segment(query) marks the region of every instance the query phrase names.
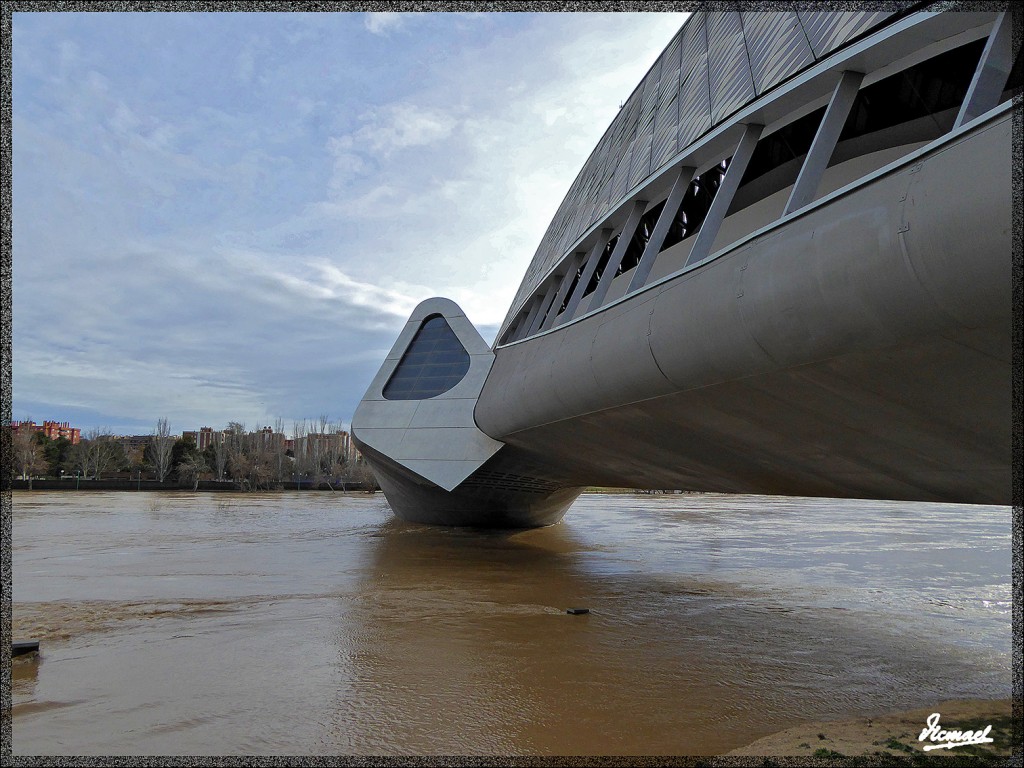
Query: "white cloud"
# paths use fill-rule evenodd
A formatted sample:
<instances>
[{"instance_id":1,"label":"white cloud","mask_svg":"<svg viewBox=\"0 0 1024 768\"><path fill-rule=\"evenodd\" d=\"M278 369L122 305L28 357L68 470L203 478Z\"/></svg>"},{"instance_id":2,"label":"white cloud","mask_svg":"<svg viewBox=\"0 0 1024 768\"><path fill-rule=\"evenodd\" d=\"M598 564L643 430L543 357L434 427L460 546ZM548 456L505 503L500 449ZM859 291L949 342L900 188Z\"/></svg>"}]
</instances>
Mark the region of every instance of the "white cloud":
<instances>
[{"instance_id":1,"label":"white cloud","mask_svg":"<svg viewBox=\"0 0 1024 768\"><path fill-rule=\"evenodd\" d=\"M502 320L546 226L590 150L679 20L585 14L419 15L414 30L399 13L288 18L284 29L271 17L214 15L174 17L185 25L167 43L172 60L129 33L111 50L85 33L57 42L42 16L15 20L14 204L14 403L67 405L149 421L166 414L183 428L330 413L346 420L413 306L432 295L449 296L488 334ZM140 21L116 15L73 21L101 26ZM232 32L201 39L214 21ZM401 46L387 35L402 28ZM52 417L32 405L36 419Z\"/></svg>"},{"instance_id":2,"label":"white cloud","mask_svg":"<svg viewBox=\"0 0 1024 768\"><path fill-rule=\"evenodd\" d=\"M374 12L369 12L364 14L364 27L374 34L386 36L391 32L404 26L406 14L402 13Z\"/></svg>"},{"instance_id":3,"label":"white cloud","mask_svg":"<svg viewBox=\"0 0 1024 768\"><path fill-rule=\"evenodd\" d=\"M379 153L388 159L395 151L415 147L425 147L450 137L457 123L456 117L440 110L421 107L413 103L394 103L361 115L362 126L352 137L354 145L372 153Z\"/></svg>"},{"instance_id":4,"label":"white cloud","mask_svg":"<svg viewBox=\"0 0 1024 768\"><path fill-rule=\"evenodd\" d=\"M397 281L394 288L384 288L373 284L361 282L353 279L333 264L325 262L311 264L317 271L318 285L322 286L330 298L343 299L356 307L373 309L377 313L389 314L404 322L414 308L423 299L416 296L425 289L405 285ZM409 293L410 287L414 293Z\"/></svg>"}]
</instances>

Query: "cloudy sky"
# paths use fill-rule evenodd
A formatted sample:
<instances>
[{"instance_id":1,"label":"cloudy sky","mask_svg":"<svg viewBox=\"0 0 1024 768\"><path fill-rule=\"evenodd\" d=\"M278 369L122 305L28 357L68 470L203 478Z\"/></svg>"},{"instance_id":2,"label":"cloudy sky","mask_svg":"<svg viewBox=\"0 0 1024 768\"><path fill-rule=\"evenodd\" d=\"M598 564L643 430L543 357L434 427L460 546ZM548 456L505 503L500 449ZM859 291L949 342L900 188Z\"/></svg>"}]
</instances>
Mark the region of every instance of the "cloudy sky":
<instances>
[{"instance_id":1,"label":"cloudy sky","mask_svg":"<svg viewBox=\"0 0 1024 768\"><path fill-rule=\"evenodd\" d=\"M684 20L686 14L217 14L16 13L13 17L13 419L52 419L120 433L150 433L158 417L168 417L173 432L236 421L254 426L320 417L346 423L414 305L438 294L456 300L490 343L549 221L590 151L630 93Z\"/></svg>"}]
</instances>

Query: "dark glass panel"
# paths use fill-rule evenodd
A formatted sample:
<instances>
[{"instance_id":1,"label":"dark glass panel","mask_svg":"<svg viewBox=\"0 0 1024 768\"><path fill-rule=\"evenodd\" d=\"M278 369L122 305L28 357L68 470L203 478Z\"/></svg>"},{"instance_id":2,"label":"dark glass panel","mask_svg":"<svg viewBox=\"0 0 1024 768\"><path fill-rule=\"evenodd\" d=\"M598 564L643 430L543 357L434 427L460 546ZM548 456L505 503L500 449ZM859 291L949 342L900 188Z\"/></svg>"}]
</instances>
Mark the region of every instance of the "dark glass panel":
<instances>
[{"instance_id":1,"label":"dark glass panel","mask_svg":"<svg viewBox=\"0 0 1024 768\"><path fill-rule=\"evenodd\" d=\"M470 356L443 317L438 314L425 319L383 390L383 396L390 400L417 400L433 397L451 389L463 379L470 367Z\"/></svg>"},{"instance_id":2,"label":"dark glass panel","mask_svg":"<svg viewBox=\"0 0 1024 768\"><path fill-rule=\"evenodd\" d=\"M683 200L661 248L665 250L697 232L704 221L727 169L731 158L727 158L692 181L683 197Z\"/></svg>"},{"instance_id":3,"label":"dark glass panel","mask_svg":"<svg viewBox=\"0 0 1024 768\"><path fill-rule=\"evenodd\" d=\"M727 214L731 214L794 184L821 122L826 108L822 107L798 119L760 140L757 145Z\"/></svg>"},{"instance_id":4,"label":"dark glass panel","mask_svg":"<svg viewBox=\"0 0 1024 768\"><path fill-rule=\"evenodd\" d=\"M982 39L941 54L861 89L854 103L830 162L830 166L864 154L891 147L938 138L950 130L969 87L986 41Z\"/></svg>"},{"instance_id":5,"label":"dark glass panel","mask_svg":"<svg viewBox=\"0 0 1024 768\"><path fill-rule=\"evenodd\" d=\"M629 271L638 265L663 209L666 201L662 201L644 214L631 238L629 245L616 272L616 277Z\"/></svg>"},{"instance_id":6,"label":"dark glass panel","mask_svg":"<svg viewBox=\"0 0 1024 768\"><path fill-rule=\"evenodd\" d=\"M580 267L578 267L566 292L557 314L563 313L574 292L582 274L583 264L581 263Z\"/></svg>"},{"instance_id":7,"label":"dark glass panel","mask_svg":"<svg viewBox=\"0 0 1024 768\"><path fill-rule=\"evenodd\" d=\"M617 235L609 241L599 259L598 264L583 294L584 297L595 291L602 274L617 243L619 236Z\"/></svg>"},{"instance_id":8,"label":"dark glass panel","mask_svg":"<svg viewBox=\"0 0 1024 768\"><path fill-rule=\"evenodd\" d=\"M1020 93L1022 84L1022 54L1024 54L1024 46L1018 50L1006 84L1002 94L1001 101L1005 101Z\"/></svg>"}]
</instances>

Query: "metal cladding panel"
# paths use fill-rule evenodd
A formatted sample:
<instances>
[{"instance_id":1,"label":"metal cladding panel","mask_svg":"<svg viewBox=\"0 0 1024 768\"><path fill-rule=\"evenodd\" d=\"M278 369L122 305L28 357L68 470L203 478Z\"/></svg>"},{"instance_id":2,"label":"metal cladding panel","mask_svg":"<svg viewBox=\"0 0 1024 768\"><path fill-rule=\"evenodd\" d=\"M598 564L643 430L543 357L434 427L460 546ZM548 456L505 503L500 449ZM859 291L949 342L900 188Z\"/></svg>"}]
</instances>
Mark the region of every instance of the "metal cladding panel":
<instances>
[{"instance_id":1,"label":"metal cladding panel","mask_svg":"<svg viewBox=\"0 0 1024 768\"><path fill-rule=\"evenodd\" d=\"M661 71L661 76L659 80L664 93L665 84L667 80L667 76L671 76L674 71L678 71L680 64L680 58L683 36L683 31L682 27L673 38L663 53L660 59Z\"/></svg>"},{"instance_id":2,"label":"metal cladding panel","mask_svg":"<svg viewBox=\"0 0 1024 768\"><path fill-rule=\"evenodd\" d=\"M659 95L661 88L662 60L659 58L643 81L639 90L642 91L640 120L641 124L652 118L653 113L657 107Z\"/></svg>"},{"instance_id":3,"label":"metal cladding panel","mask_svg":"<svg viewBox=\"0 0 1024 768\"><path fill-rule=\"evenodd\" d=\"M596 204L594 210L595 218L598 211L605 210L609 203L611 195L611 187L614 176L614 171L603 176L598 194L597 195Z\"/></svg>"},{"instance_id":4,"label":"metal cladding panel","mask_svg":"<svg viewBox=\"0 0 1024 768\"><path fill-rule=\"evenodd\" d=\"M637 132L642 133L646 127L652 124L656 116L660 99L661 90L660 83L660 66L658 69L659 79L649 78L644 82L644 93L641 101Z\"/></svg>"},{"instance_id":5,"label":"metal cladding panel","mask_svg":"<svg viewBox=\"0 0 1024 768\"><path fill-rule=\"evenodd\" d=\"M610 196L610 203L617 201L624 196L629 186L629 182L631 162L631 152L632 146L628 151L622 154L620 162L609 190ZM607 207L601 212L602 216Z\"/></svg>"},{"instance_id":6,"label":"metal cladding panel","mask_svg":"<svg viewBox=\"0 0 1024 768\"><path fill-rule=\"evenodd\" d=\"M636 133L633 143L632 161L629 186L630 188L638 184L649 175L651 168L651 153L655 121L659 106L661 90L660 86L661 64L660 59L645 79Z\"/></svg>"},{"instance_id":7,"label":"metal cladding panel","mask_svg":"<svg viewBox=\"0 0 1024 768\"><path fill-rule=\"evenodd\" d=\"M667 102L662 102L654 127L654 134L652 140L651 166L653 170L659 167L678 152L678 85L667 96Z\"/></svg>"},{"instance_id":8,"label":"metal cladding panel","mask_svg":"<svg viewBox=\"0 0 1024 768\"><path fill-rule=\"evenodd\" d=\"M681 79L685 80L699 61L707 56L708 47L706 13L700 12L693 15L685 26L683 31L680 55L680 67Z\"/></svg>"},{"instance_id":9,"label":"metal cladding panel","mask_svg":"<svg viewBox=\"0 0 1024 768\"><path fill-rule=\"evenodd\" d=\"M651 164L651 159L653 135L653 124L644 136L638 136L634 144L632 156L632 168L629 181L629 188L636 186L649 175Z\"/></svg>"},{"instance_id":10,"label":"metal cladding panel","mask_svg":"<svg viewBox=\"0 0 1024 768\"><path fill-rule=\"evenodd\" d=\"M741 16L756 92L760 94L814 63L814 54L805 34L799 18L795 12L743 12Z\"/></svg>"},{"instance_id":11,"label":"metal cladding panel","mask_svg":"<svg viewBox=\"0 0 1024 768\"><path fill-rule=\"evenodd\" d=\"M679 127L677 140L680 151L712 127L710 105L710 94L708 78L707 58L705 54L696 64L682 85L678 99L679 105Z\"/></svg>"},{"instance_id":12,"label":"metal cladding panel","mask_svg":"<svg viewBox=\"0 0 1024 768\"><path fill-rule=\"evenodd\" d=\"M754 99L756 95L740 14L736 12L712 14L708 23L708 65L710 76L712 119L714 123L718 123Z\"/></svg>"},{"instance_id":13,"label":"metal cladding panel","mask_svg":"<svg viewBox=\"0 0 1024 768\"><path fill-rule=\"evenodd\" d=\"M912 3L891 3L890 10L869 12L793 11L768 12L702 11L693 13L622 107L581 170L544 235L502 327L502 334L545 277L585 231L599 223L628 192L656 173L694 141L765 92L802 71L845 44L887 23Z\"/></svg>"},{"instance_id":14,"label":"metal cladding panel","mask_svg":"<svg viewBox=\"0 0 1024 768\"><path fill-rule=\"evenodd\" d=\"M677 34L666 50L662 57L657 110L654 119L654 130L652 146L651 169L656 169L678 152L677 136L678 132L678 98L681 72L680 67L681 34Z\"/></svg>"},{"instance_id":15,"label":"metal cladding panel","mask_svg":"<svg viewBox=\"0 0 1024 768\"><path fill-rule=\"evenodd\" d=\"M797 12L816 59L820 59L838 47L876 26L892 15L893 11L858 12L803 11Z\"/></svg>"}]
</instances>

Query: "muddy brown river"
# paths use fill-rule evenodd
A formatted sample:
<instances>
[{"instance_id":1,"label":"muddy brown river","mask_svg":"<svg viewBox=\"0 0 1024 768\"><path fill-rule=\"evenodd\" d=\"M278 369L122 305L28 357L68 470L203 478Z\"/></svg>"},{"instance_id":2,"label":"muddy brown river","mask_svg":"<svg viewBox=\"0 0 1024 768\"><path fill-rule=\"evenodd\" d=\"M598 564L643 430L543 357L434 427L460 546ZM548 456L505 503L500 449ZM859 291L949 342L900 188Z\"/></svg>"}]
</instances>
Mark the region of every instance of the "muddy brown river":
<instances>
[{"instance_id":1,"label":"muddy brown river","mask_svg":"<svg viewBox=\"0 0 1024 768\"><path fill-rule=\"evenodd\" d=\"M1011 509L1003 507L720 495L584 495L557 526L525 532L486 532L416 526L395 521L382 495L14 492L13 497L13 640L40 639L41 656L12 664L14 755L716 755L798 723L928 706L944 699L1011 696Z\"/></svg>"}]
</instances>

